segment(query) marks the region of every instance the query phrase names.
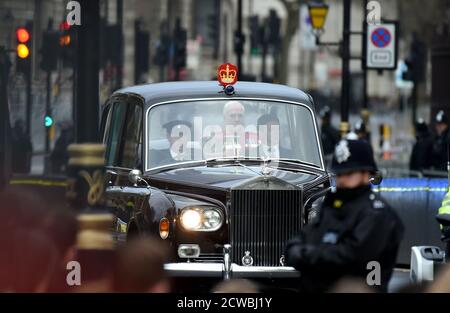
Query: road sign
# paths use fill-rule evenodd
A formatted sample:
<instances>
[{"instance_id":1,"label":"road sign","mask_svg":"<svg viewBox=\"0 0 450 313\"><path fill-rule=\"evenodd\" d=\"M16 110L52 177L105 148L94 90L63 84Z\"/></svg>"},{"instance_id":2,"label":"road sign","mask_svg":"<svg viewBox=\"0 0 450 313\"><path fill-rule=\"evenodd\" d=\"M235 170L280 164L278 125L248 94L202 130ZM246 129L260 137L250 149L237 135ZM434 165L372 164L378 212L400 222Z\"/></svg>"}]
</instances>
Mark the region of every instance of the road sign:
<instances>
[{"instance_id":1,"label":"road sign","mask_svg":"<svg viewBox=\"0 0 450 313\"><path fill-rule=\"evenodd\" d=\"M397 24L393 22L385 22L378 25L368 25L367 31L366 48L366 69L391 70L395 70L397 65Z\"/></svg>"},{"instance_id":2,"label":"road sign","mask_svg":"<svg viewBox=\"0 0 450 313\"><path fill-rule=\"evenodd\" d=\"M392 38L392 36L390 32L387 28L383 27L377 27L371 34L371 40L374 45L379 48L384 48L391 42Z\"/></svg>"}]
</instances>

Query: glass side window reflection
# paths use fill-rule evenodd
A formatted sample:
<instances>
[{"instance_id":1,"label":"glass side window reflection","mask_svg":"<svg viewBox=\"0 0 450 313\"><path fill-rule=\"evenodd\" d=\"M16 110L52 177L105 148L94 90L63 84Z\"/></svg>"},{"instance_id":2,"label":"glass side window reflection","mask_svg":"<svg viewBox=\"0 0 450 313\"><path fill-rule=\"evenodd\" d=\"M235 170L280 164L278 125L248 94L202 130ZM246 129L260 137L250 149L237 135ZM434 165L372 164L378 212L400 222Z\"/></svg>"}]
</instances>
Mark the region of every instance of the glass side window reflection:
<instances>
[{"instance_id":1,"label":"glass side window reflection","mask_svg":"<svg viewBox=\"0 0 450 313\"><path fill-rule=\"evenodd\" d=\"M111 116L109 129L107 135L105 139L105 143L108 148L106 152L106 166L112 166L117 165L117 154L120 142L121 136L122 125L124 117L126 110L126 104L122 102L117 102L113 104L113 107L110 112Z\"/></svg>"},{"instance_id":2,"label":"glass side window reflection","mask_svg":"<svg viewBox=\"0 0 450 313\"><path fill-rule=\"evenodd\" d=\"M140 168L141 164L140 159L141 131L142 117L142 106L130 104L128 110L125 125L123 139L123 146L121 150L121 155L120 162L119 166L126 168Z\"/></svg>"}]
</instances>

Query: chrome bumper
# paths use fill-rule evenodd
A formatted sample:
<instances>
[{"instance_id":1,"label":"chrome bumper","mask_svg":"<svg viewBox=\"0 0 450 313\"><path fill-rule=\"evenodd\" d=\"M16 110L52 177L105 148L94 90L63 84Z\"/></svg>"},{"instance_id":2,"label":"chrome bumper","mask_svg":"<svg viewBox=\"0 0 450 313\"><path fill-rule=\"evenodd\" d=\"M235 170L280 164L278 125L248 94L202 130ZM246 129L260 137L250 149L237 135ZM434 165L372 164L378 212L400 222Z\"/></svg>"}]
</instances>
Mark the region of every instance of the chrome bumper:
<instances>
[{"instance_id":1,"label":"chrome bumper","mask_svg":"<svg viewBox=\"0 0 450 313\"><path fill-rule=\"evenodd\" d=\"M257 266L243 266L233 263L231 264L229 272L225 271L225 265L222 263L204 263L184 262L182 263L171 263L165 264L165 269L169 276L180 277L201 277L222 278L226 279L231 278L290 278L300 277L300 273L291 267L279 266L281 267Z\"/></svg>"},{"instance_id":2,"label":"chrome bumper","mask_svg":"<svg viewBox=\"0 0 450 313\"><path fill-rule=\"evenodd\" d=\"M291 267L281 266L242 266L231 262L231 245L225 244L223 247L223 263L201 262L191 262L169 263L164 266L165 270L170 276L179 277L209 277L222 278L226 280L232 278L295 278L300 276L300 273Z\"/></svg>"}]
</instances>

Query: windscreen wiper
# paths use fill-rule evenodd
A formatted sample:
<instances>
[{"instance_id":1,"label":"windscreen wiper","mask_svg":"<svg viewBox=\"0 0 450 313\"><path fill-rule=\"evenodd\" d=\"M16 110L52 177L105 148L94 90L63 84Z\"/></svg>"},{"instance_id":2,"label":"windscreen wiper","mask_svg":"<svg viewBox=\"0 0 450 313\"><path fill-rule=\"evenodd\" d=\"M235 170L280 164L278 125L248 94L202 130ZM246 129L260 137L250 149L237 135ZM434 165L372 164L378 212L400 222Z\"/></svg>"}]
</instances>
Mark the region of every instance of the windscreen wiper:
<instances>
[{"instance_id":1,"label":"windscreen wiper","mask_svg":"<svg viewBox=\"0 0 450 313\"><path fill-rule=\"evenodd\" d=\"M263 175L262 173L255 170L247 166L240 161L260 162L264 160L256 158L235 157L228 158L224 157L226 158L214 158L205 160L205 165L207 166L220 165L225 163L226 164L230 164L230 163L234 165L240 166L259 175Z\"/></svg>"},{"instance_id":2,"label":"windscreen wiper","mask_svg":"<svg viewBox=\"0 0 450 313\"><path fill-rule=\"evenodd\" d=\"M315 164L299 160L291 159L286 159L282 158L280 159L270 159L265 162L272 163L280 163L294 165L305 165L315 167L319 169L321 167Z\"/></svg>"}]
</instances>

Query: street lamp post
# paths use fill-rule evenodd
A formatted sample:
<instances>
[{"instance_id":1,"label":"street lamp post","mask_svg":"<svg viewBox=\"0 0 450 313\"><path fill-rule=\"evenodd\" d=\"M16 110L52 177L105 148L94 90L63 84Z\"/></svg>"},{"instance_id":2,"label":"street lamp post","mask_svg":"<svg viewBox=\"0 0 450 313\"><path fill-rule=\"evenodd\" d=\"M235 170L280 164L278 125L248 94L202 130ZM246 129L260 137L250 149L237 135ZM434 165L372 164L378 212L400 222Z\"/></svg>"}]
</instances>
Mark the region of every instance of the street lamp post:
<instances>
[{"instance_id":1,"label":"street lamp post","mask_svg":"<svg viewBox=\"0 0 450 313\"><path fill-rule=\"evenodd\" d=\"M0 191L8 184L11 172L10 153L9 147L10 145L11 131L9 121L9 109L7 96L9 71L11 64L6 49L2 46L0 46Z\"/></svg>"},{"instance_id":2,"label":"street lamp post","mask_svg":"<svg viewBox=\"0 0 450 313\"><path fill-rule=\"evenodd\" d=\"M104 205L104 184L105 146L99 142L99 48L100 4L99 0L79 0L81 4L81 13L83 17L83 26L77 26L77 34L76 41L77 47L75 100L76 143L68 147L69 157L67 168L67 185L66 196L70 205L78 214L79 231L77 239L77 247L75 259L83 267L84 275L83 281L89 282L104 279L110 276L114 251L110 230L114 227L114 218Z\"/></svg>"},{"instance_id":3,"label":"street lamp post","mask_svg":"<svg viewBox=\"0 0 450 313\"><path fill-rule=\"evenodd\" d=\"M235 31L234 42L235 40L234 45L235 51L237 58L237 63L238 69L242 72L243 72L242 67L242 58L244 46L244 36L242 30L242 18L243 20L242 13L242 0L238 0L237 9L237 30Z\"/></svg>"},{"instance_id":4,"label":"street lamp post","mask_svg":"<svg viewBox=\"0 0 450 313\"><path fill-rule=\"evenodd\" d=\"M314 34L316 37L316 44L319 45L331 46L331 45L340 47L342 60L341 87L341 122L339 128L342 136L345 136L349 130L349 125L348 121L349 117L350 93L350 74L349 63L352 58L350 54L350 34L360 34L356 32L351 32L350 28L351 14L351 0L344 0L343 13L343 37L341 41L337 42L321 42L320 37L324 31L324 27L329 7L326 3L320 2L315 2L309 3L308 7L312 26Z\"/></svg>"},{"instance_id":5,"label":"street lamp post","mask_svg":"<svg viewBox=\"0 0 450 313\"><path fill-rule=\"evenodd\" d=\"M105 146L99 142L99 56L98 52L100 11L99 0L80 0L83 19L83 26L77 26L77 62L75 74L75 96L75 135L76 143L69 146L68 151L70 156L67 167L68 181L68 189L66 195L72 207L79 212L98 210L102 208L104 157Z\"/></svg>"},{"instance_id":6,"label":"street lamp post","mask_svg":"<svg viewBox=\"0 0 450 313\"><path fill-rule=\"evenodd\" d=\"M348 121L349 117L350 93L350 71L349 67L350 55L350 32L351 10L351 0L344 0L343 13L343 31L342 50L342 54L341 95L341 121L339 129L343 137L349 130L349 125Z\"/></svg>"}]
</instances>

